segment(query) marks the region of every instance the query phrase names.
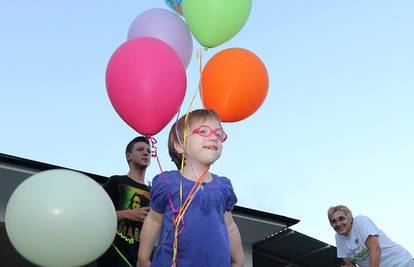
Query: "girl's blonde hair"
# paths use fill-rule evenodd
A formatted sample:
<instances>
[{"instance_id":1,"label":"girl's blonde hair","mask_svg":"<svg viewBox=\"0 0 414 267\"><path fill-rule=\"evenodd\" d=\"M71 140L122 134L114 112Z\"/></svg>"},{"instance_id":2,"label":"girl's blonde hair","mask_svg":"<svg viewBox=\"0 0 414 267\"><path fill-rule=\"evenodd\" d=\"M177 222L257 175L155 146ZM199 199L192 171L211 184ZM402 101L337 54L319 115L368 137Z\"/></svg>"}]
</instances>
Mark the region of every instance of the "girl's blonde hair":
<instances>
[{"instance_id":1,"label":"girl's blonde hair","mask_svg":"<svg viewBox=\"0 0 414 267\"><path fill-rule=\"evenodd\" d=\"M173 161L179 170L181 166L182 155L175 150L174 143L183 144L183 137L185 128L187 127L187 129L192 126L195 121L206 121L210 119L213 120L221 121L218 115L214 110L210 109L197 109L190 112L187 117L187 121L185 121L186 115L183 115L179 120L175 122L171 128L169 135L168 146L168 150L172 161Z\"/></svg>"}]
</instances>

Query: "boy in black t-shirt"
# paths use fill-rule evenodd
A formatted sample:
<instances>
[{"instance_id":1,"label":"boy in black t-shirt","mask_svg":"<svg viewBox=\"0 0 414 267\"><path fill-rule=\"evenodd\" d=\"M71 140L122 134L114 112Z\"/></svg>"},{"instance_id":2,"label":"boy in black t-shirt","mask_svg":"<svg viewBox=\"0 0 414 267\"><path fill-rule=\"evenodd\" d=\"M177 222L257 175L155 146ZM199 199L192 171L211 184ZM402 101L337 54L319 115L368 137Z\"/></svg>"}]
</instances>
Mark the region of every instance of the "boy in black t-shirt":
<instances>
[{"instance_id":1,"label":"boy in black t-shirt","mask_svg":"<svg viewBox=\"0 0 414 267\"><path fill-rule=\"evenodd\" d=\"M145 184L145 176L146 168L150 165L151 155L150 145L148 139L142 136L139 136L130 141L126 148L125 154L129 167L127 175L118 176L120 175L111 176L104 185L104 188L112 200L115 206L118 222L117 232L113 243L109 249L97 260L98 267L134 267L137 261L137 254L139 246L139 237L143 222L149 212L150 187Z\"/></svg>"}]
</instances>

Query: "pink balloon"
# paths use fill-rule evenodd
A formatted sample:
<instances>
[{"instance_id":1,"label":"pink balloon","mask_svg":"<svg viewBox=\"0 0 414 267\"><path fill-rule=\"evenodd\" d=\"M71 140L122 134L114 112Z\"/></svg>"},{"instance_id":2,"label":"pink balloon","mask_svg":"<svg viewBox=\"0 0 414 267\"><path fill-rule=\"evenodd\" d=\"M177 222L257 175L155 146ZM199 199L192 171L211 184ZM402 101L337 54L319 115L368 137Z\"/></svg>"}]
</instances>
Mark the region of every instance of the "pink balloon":
<instances>
[{"instance_id":1,"label":"pink balloon","mask_svg":"<svg viewBox=\"0 0 414 267\"><path fill-rule=\"evenodd\" d=\"M128 41L121 45L113 54L109 61L106 71L106 81L107 93L114 108L119 115L127 124L140 133L144 135L154 135L163 129L171 120L178 111L184 98L187 83L185 70L178 55L173 48L164 42L158 39L150 37L140 37Z\"/></svg>"}]
</instances>

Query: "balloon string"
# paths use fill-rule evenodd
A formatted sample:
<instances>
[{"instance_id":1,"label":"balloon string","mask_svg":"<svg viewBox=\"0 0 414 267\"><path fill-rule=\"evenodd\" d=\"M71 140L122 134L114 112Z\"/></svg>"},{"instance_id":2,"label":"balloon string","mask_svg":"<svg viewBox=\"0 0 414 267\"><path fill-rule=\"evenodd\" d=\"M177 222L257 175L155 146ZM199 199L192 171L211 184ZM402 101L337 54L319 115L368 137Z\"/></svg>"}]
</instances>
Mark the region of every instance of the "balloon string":
<instances>
[{"instance_id":1,"label":"balloon string","mask_svg":"<svg viewBox=\"0 0 414 267\"><path fill-rule=\"evenodd\" d=\"M150 135L146 135L146 138L149 140L151 149L151 156L155 158L156 158L158 166L161 172L161 176L165 182L167 178L164 172L159 159L157 152L157 146L156 148L157 141L154 137ZM173 204L173 202L170 194L168 191L168 197L170 204L171 207L174 213L176 213L178 212L175 208ZM177 116L179 114L179 110L178 112Z\"/></svg>"},{"instance_id":2,"label":"balloon string","mask_svg":"<svg viewBox=\"0 0 414 267\"><path fill-rule=\"evenodd\" d=\"M196 182L193 186L184 203L180 209L178 215L174 221L174 225L178 225L182 219L182 218L184 215L195 194L193 194L197 191L196 189L200 188L202 184L205 180L208 169L198 178L197 178Z\"/></svg>"},{"instance_id":3,"label":"balloon string","mask_svg":"<svg viewBox=\"0 0 414 267\"><path fill-rule=\"evenodd\" d=\"M180 209L174 220L173 224L175 228L174 240L173 247L173 256L172 263L171 267L176 267L178 248L178 238L182 231L184 227L184 216L187 210L190 205L196 194L202 186L203 181L204 182L207 175L208 169L201 175L201 176L197 178L196 183L194 184L183 205L180 206ZM182 225L181 230L180 229L180 225Z\"/></svg>"},{"instance_id":4,"label":"balloon string","mask_svg":"<svg viewBox=\"0 0 414 267\"><path fill-rule=\"evenodd\" d=\"M128 260L122 253L114 244L113 242L112 245L116 251L121 257L124 261L129 267L133 267L133 266Z\"/></svg>"},{"instance_id":5,"label":"balloon string","mask_svg":"<svg viewBox=\"0 0 414 267\"><path fill-rule=\"evenodd\" d=\"M161 172L161 175L165 181L167 177L166 177L161 165L157 152L157 146L156 148L157 141L154 137L150 135L146 135L146 138L149 140L151 149L151 156L157 159L157 163ZM168 198L172 209L174 213L177 213L177 211L174 206L172 201L170 193L168 191Z\"/></svg>"},{"instance_id":6,"label":"balloon string","mask_svg":"<svg viewBox=\"0 0 414 267\"><path fill-rule=\"evenodd\" d=\"M204 47L202 48L200 48L197 52L197 58L199 61L199 79L198 86L196 90L196 92L199 91L201 91L200 95L201 101L203 105L204 109L204 102L202 98L202 80L203 62L203 51L207 52L208 50L208 48Z\"/></svg>"},{"instance_id":7,"label":"balloon string","mask_svg":"<svg viewBox=\"0 0 414 267\"><path fill-rule=\"evenodd\" d=\"M183 153L181 160L180 172L181 172L179 193L180 199L180 207L178 213L175 217L173 225L175 226L175 230L173 248L173 252L172 267L176 266L178 249L178 239L180 232L180 225L184 226L184 216L195 195L201 187L202 183L205 179L205 175L208 171L208 169L199 177L191 190L189 194L183 204L183 178L184 164L185 158ZM197 58L199 61L199 82L197 87L191 100L187 111L185 115L184 122L184 130L183 134L182 143L178 132L177 121L175 125L175 130L177 138L179 142L183 147L185 149L187 141L187 122L189 114L195 100L196 95L200 88L203 63L203 51L207 51L207 48L202 48L197 51ZM191 165L190 161L187 163ZM177 119L178 122L178 116Z\"/></svg>"},{"instance_id":8,"label":"balloon string","mask_svg":"<svg viewBox=\"0 0 414 267\"><path fill-rule=\"evenodd\" d=\"M177 113L176 121L175 121L174 125L176 137L180 145L183 146L183 143L182 143L180 135L179 135L177 123L179 119L180 109L179 109Z\"/></svg>"},{"instance_id":9,"label":"balloon string","mask_svg":"<svg viewBox=\"0 0 414 267\"><path fill-rule=\"evenodd\" d=\"M173 225L175 226L174 241L173 246L173 252L172 267L176 266L178 249L178 238L183 229L184 225L184 216L187 210L195 196L201 187L205 179L208 169L199 177L197 178L196 182L191 190L189 194L183 204L183 178L184 164L185 158L183 153L181 160L180 173L180 186L179 190L180 202L180 206L178 211L176 210L171 197L170 193L168 191L168 199L170 203L171 208L174 213ZM195 100L197 93L200 89L202 69L203 65L203 51L208 51L208 49L204 47L197 51L197 58L199 61L199 82L190 102L188 109L185 115L184 122L184 130L183 137L181 140L178 130L177 124L179 116L180 110L178 110L177 115L175 126L175 133L178 141L183 147L185 149L187 141L187 123L188 117ZM155 145L158 141L150 135L147 135L147 137L150 141L151 145L151 156L156 158L159 167L161 171L161 174L165 182L167 178L162 169L157 153L157 149ZM190 161L188 161L189 165L193 166ZM197 175L192 167L195 176L197 177Z\"/></svg>"},{"instance_id":10,"label":"balloon string","mask_svg":"<svg viewBox=\"0 0 414 267\"><path fill-rule=\"evenodd\" d=\"M175 228L174 239L173 244L173 248L172 267L176 265L178 249L178 238L180 230L179 224L174 224ZM185 157L183 152L181 159L180 174L181 172L180 179L179 193L180 201L180 205L179 212L182 211L183 201L183 177L184 165ZM196 95L197 90L193 96L187 111L184 118L184 124L183 141L182 145L185 150L187 138L187 123L188 117ZM178 136L178 129L176 129ZM177 216L179 215L178 213Z\"/></svg>"},{"instance_id":11,"label":"balloon string","mask_svg":"<svg viewBox=\"0 0 414 267\"><path fill-rule=\"evenodd\" d=\"M161 164L158 156L156 156L156 159L161 172L161 177L162 177L164 182L166 182L167 177L161 166ZM167 192L167 194L169 202L174 214L176 214L179 212L176 210L171 197L170 192Z\"/></svg>"},{"instance_id":12,"label":"balloon string","mask_svg":"<svg viewBox=\"0 0 414 267\"><path fill-rule=\"evenodd\" d=\"M208 50L208 48L206 47L202 47L204 48L200 48L197 52L197 56L196 54L197 60L199 60L199 70L200 74L202 73L203 63L203 51L207 52Z\"/></svg>"}]
</instances>

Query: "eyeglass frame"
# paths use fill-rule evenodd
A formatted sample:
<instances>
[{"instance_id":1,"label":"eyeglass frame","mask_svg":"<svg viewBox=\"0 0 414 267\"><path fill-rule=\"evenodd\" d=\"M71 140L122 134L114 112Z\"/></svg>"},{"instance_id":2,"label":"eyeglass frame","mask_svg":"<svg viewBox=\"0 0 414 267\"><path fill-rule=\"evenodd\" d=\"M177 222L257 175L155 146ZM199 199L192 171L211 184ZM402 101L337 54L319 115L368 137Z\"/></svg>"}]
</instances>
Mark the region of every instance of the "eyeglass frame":
<instances>
[{"instance_id":1,"label":"eyeglass frame","mask_svg":"<svg viewBox=\"0 0 414 267\"><path fill-rule=\"evenodd\" d=\"M209 137L213 134L215 135L218 140L222 143L223 143L227 140L228 136L224 129L220 127L221 128L212 129L210 126L203 124L198 127L192 130L190 134L186 136L190 136L194 134L198 134L200 136L205 137ZM203 135L200 133L200 129L203 127L205 127L209 129L209 134L207 135ZM222 137L216 134L219 130L223 132L224 136L225 137Z\"/></svg>"}]
</instances>

